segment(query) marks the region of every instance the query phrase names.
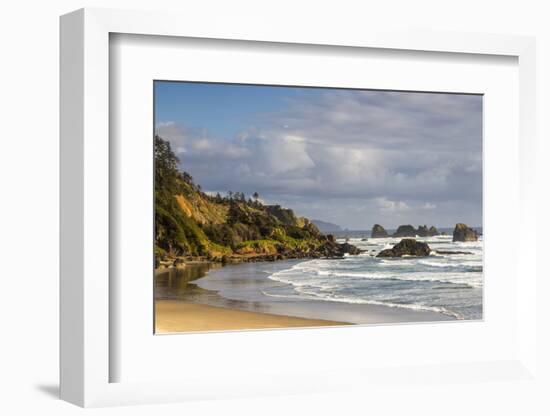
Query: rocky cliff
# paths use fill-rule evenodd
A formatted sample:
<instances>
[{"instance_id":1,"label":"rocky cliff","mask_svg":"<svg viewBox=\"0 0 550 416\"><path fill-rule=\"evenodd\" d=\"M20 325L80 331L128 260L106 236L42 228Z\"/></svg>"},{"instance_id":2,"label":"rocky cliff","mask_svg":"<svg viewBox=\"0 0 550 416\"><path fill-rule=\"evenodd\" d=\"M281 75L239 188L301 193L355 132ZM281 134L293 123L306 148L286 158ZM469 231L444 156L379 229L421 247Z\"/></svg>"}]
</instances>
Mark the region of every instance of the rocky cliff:
<instances>
[{"instance_id":1,"label":"rocky cliff","mask_svg":"<svg viewBox=\"0 0 550 416\"><path fill-rule=\"evenodd\" d=\"M358 254L359 250L350 244L338 244L333 237L323 235L313 223L305 218L297 217L292 210L276 205L265 205L260 202L257 194L248 200L242 192L230 193L226 196L205 194L190 175L177 169L178 159L172 151L168 142L157 136L155 140L155 263L168 265L189 260L202 259L214 261L238 261L271 260L289 258L342 256L347 253Z\"/></svg>"},{"instance_id":2,"label":"rocky cliff","mask_svg":"<svg viewBox=\"0 0 550 416\"><path fill-rule=\"evenodd\" d=\"M311 222L316 225L319 230L323 233L327 233L334 232L342 231L342 229L339 225L324 221L312 219Z\"/></svg>"}]
</instances>

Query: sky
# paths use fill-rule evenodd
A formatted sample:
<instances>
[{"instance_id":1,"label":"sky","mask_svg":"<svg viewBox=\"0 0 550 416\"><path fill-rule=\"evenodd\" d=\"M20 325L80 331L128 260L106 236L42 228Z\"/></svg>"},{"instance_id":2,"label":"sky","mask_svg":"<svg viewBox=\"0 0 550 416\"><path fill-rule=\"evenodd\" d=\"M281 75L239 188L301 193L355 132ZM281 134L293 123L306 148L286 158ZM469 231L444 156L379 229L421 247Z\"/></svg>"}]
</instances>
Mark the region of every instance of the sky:
<instances>
[{"instance_id":1,"label":"sky","mask_svg":"<svg viewBox=\"0 0 550 416\"><path fill-rule=\"evenodd\" d=\"M367 230L377 223L389 229L405 224L450 227L459 222L474 226L482 226L482 95L268 86L155 81L155 133L169 141L180 162L180 169L191 174L207 193L243 192L248 196L257 191L265 204L279 204L293 209L297 215L334 223L346 229Z\"/></svg>"}]
</instances>

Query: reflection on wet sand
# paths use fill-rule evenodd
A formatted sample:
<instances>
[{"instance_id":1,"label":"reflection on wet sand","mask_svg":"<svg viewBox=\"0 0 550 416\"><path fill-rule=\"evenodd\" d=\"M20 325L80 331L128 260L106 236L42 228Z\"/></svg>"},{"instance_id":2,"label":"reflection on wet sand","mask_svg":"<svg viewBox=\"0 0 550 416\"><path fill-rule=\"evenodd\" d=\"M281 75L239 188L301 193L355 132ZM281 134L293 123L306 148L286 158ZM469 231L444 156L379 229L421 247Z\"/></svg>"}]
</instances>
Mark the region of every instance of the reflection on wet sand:
<instances>
[{"instance_id":1,"label":"reflection on wet sand","mask_svg":"<svg viewBox=\"0 0 550 416\"><path fill-rule=\"evenodd\" d=\"M170 324L172 329L176 327L193 331L199 321L203 322L203 328L220 327L224 321L223 312L220 308L253 312L254 313L297 317L308 319L361 324L371 324L409 322L426 322L453 319L442 314L425 311L414 311L378 305L354 304L284 296L266 296L266 291L273 293L288 291L288 285L268 278L272 273L299 264L300 259L266 263L246 263L222 267L219 263L205 263L191 264L181 269L167 269L156 272L157 329L164 328L168 330L166 325ZM207 313L200 313L195 309L181 305L184 304L204 305L214 307ZM239 326L239 322L226 328L231 330ZM243 320L242 324L252 325L250 320ZM208 320L216 319L216 323L205 320L208 315ZM157 314L163 312L162 317ZM166 311L171 311L169 316Z\"/></svg>"}]
</instances>

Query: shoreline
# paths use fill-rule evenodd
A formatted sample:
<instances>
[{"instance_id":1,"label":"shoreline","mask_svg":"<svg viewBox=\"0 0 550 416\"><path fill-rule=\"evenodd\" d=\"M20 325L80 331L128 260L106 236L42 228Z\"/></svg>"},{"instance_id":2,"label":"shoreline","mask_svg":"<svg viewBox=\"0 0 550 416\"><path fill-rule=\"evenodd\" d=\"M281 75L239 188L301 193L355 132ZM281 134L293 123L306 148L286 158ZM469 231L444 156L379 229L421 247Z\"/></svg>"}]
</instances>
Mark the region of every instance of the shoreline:
<instances>
[{"instance_id":1,"label":"shoreline","mask_svg":"<svg viewBox=\"0 0 550 416\"><path fill-rule=\"evenodd\" d=\"M350 325L350 323L318 319L309 319L297 317L256 312L202 304L172 300L156 300L155 305L155 334L166 334L188 332L198 332L269 329L298 328L336 326Z\"/></svg>"},{"instance_id":2,"label":"shoreline","mask_svg":"<svg viewBox=\"0 0 550 416\"><path fill-rule=\"evenodd\" d=\"M312 299L294 299L286 297L270 297L263 294L264 289L280 286L282 284L267 278L273 271L294 264L300 263L309 259L296 259L284 261L263 262L266 270L258 270L258 264L252 263L230 264L223 266L217 263L189 265L188 270L204 267L200 276L195 275L187 280L178 283L179 293L166 295L159 290L155 301L156 319L156 326L158 333L285 328L345 325L354 324L362 325L455 321L456 318L439 312L395 307L384 305L335 302ZM171 268L174 272L186 270ZM161 268L160 273L170 271Z\"/></svg>"}]
</instances>

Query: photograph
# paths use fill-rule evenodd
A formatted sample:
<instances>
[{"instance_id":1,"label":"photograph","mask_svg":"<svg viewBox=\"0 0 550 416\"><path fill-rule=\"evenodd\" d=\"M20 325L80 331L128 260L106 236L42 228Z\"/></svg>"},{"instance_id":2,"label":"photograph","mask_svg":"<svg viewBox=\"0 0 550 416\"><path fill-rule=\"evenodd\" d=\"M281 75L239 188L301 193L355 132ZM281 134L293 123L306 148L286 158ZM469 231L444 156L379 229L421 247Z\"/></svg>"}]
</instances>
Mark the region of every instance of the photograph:
<instances>
[{"instance_id":1,"label":"photograph","mask_svg":"<svg viewBox=\"0 0 550 416\"><path fill-rule=\"evenodd\" d=\"M155 80L153 133L154 167L154 334L414 323L483 320L483 94L380 90L332 87L265 85Z\"/></svg>"}]
</instances>

